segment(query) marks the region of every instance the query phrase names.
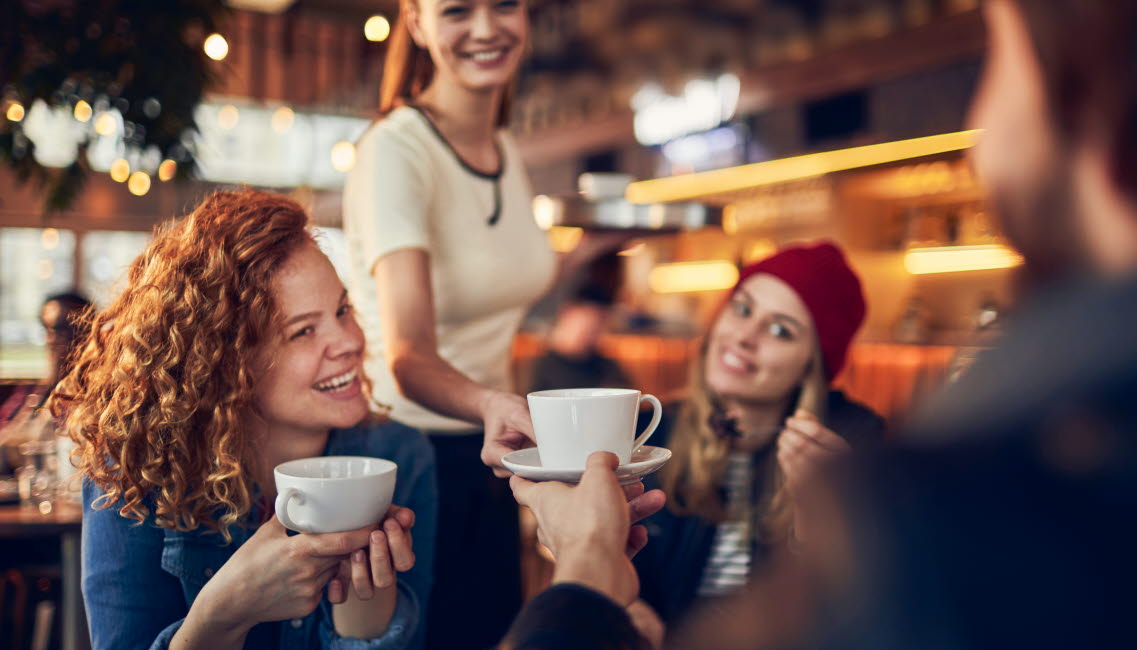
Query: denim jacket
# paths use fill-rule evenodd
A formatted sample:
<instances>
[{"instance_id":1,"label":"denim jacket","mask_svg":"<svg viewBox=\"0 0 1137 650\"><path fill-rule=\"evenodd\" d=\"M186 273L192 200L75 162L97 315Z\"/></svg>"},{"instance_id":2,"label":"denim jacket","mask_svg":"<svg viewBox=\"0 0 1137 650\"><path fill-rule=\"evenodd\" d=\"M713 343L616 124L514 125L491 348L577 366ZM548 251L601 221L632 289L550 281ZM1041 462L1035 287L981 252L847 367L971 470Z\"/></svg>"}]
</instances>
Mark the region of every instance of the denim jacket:
<instances>
[{"instance_id":1,"label":"denim jacket","mask_svg":"<svg viewBox=\"0 0 1137 650\"><path fill-rule=\"evenodd\" d=\"M160 649L168 647L202 587L256 530L233 525L233 541L226 545L221 535L203 530L180 532L157 527L151 519L142 524L119 515L116 506L94 509L91 504L102 494L96 486L85 481L82 550L83 565L82 588L94 650ZM417 514L412 543L417 563L412 570L398 575L396 608L385 635L368 641L338 637L333 626L331 603L325 598L313 612L304 618L258 624L249 631L245 648L357 650L419 649L423 644L423 626L431 583L438 505L435 464L432 447L418 431L391 421L381 426L361 425L352 429L332 431L323 455L360 455L389 459L398 465L394 503L411 508Z\"/></svg>"}]
</instances>

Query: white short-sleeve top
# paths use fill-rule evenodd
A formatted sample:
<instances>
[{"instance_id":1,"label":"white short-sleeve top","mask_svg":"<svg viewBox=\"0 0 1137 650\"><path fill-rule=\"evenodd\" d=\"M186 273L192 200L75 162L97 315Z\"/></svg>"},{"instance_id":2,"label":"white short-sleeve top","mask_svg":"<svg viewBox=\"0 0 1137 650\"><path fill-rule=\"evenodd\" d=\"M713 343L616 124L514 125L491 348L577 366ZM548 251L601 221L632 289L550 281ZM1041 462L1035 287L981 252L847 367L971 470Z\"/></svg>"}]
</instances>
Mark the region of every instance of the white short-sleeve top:
<instances>
[{"instance_id":1,"label":"white short-sleeve top","mask_svg":"<svg viewBox=\"0 0 1137 650\"><path fill-rule=\"evenodd\" d=\"M422 249L429 257L439 356L475 382L495 389L511 391L510 356L512 341L528 308L551 286L556 262L544 233L536 226L531 209L532 192L519 152L506 131L497 133L502 166L497 174L484 174L467 166L418 109L401 106L367 129L356 149L356 164L345 180L343 218L350 258L349 290L369 342L366 369L374 383L374 398L393 407L392 417L413 427L461 433L477 429L469 423L442 416L402 397L386 364L373 267L385 254L404 249Z\"/></svg>"}]
</instances>

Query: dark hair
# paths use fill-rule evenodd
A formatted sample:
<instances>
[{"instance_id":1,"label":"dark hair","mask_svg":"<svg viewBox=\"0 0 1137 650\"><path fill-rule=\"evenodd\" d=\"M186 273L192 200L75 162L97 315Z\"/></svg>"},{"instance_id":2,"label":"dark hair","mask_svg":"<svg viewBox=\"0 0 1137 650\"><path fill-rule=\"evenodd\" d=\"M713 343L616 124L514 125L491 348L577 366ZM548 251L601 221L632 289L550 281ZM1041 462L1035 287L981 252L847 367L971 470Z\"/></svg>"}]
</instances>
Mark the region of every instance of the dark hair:
<instances>
[{"instance_id":1,"label":"dark hair","mask_svg":"<svg viewBox=\"0 0 1137 650\"><path fill-rule=\"evenodd\" d=\"M81 294L75 291L69 291L58 293L47 296L43 302L43 306L53 302L57 302L71 310L82 310L91 306L91 301Z\"/></svg>"},{"instance_id":2,"label":"dark hair","mask_svg":"<svg viewBox=\"0 0 1137 650\"><path fill-rule=\"evenodd\" d=\"M428 51L416 45L410 31L408 5L418 0L402 0L396 22L389 39L381 82L378 112L380 117L384 117L397 107L413 102L418 95L429 86L434 76L435 66ZM495 125L502 127L508 125L512 101L513 89L512 84L503 94Z\"/></svg>"},{"instance_id":3,"label":"dark hair","mask_svg":"<svg viewBox=\"0 0 1137 650\"><path fill-rule=\"evenodd\" d=\"M1137 3L1133 0L1012 0L1020 9L1029 30L1043 76L1049 109L1057 127L1063 135L1070 138L1081 136L1089 125L1100 125L1105 142L1112 148L1109 152L1112 178L1125 193L1137 199Z\"/></svg>"}]
</instances>

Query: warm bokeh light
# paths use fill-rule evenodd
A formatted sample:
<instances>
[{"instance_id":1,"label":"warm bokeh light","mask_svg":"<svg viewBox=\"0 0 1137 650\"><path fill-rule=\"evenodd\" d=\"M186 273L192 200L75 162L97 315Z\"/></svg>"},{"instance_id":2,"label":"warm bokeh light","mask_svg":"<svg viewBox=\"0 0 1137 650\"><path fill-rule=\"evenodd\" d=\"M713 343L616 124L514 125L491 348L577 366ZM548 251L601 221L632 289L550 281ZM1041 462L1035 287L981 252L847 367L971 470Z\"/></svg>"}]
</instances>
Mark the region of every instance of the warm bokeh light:
<instances>
[{"instance_id":1,"label":"warm bokeh light","mask_svg":"<svg viewBox=\"0 0 1137 650\"><path fill-rule=\"evenodd\" d=\"M388 19L381 15L372 15L366 22L364 28L365 37L370 41L375 42L381 42L387 39L390 34L391 28Z\"/></svg>"},{"instance_id":2,"label":"warm bokeh light","mask_svg":"<svg viewBox=\"0 0 1137 650\"><path fill-rule=\"evenodd\" d=\"M980 132L972 130L804 155L704 172L630 183L625 193L628 201L641 204L685 200L707 200L712 195L721 195L759 187L823 176L831 173L968 149L976 144Z\"/></svg>"},{"instance_id":3,"label":"warm bokeh light","mask_svg":"<svg viewBox=\"0 0 1137 650\"><path fill-rule=\"evenodd\" d=\"M736 235L739 229L737 214L737 209L735 205L731 204L724 207L722 211L722 228L725 234L730 235Z\"/></svg>"},{"instance_id":4,"label":"warm bokeh light","mask_svg":"<svg viewBox=\"0 0 1137 650\"><path fill-rule=\"evenodd\" d=\"M46 228L41 235L41 245L46 250L52 250L56 248L60 239L59 231L54 228Z\"/></svg>"},{"instance_id":5,"label":"warm bokeh light","mask_svg":"<svg viewBox=\"0 0 1137 650\"><path fill-rule=\"evenodd\" d=\"M229 51L229 45L224 37L217 33L213 33L205 39L203 48L207 56L212 59L218 61L225 59Z\"/></svg>"},{"instance_id":6,"label":"warm bokeh light","mask_svg":"<svg viewBox=\"0 0 1137 650\"><path fill-rule=\"evenodd\" d=\"M557 208L555 200L546 195L542 194L534 197L532 201L532 211L536 222L539 228L543 230L548 230L553 227Z\"/></svg>"},{"instance_id":7,"label":"warm bokeh light","mask_svg":"<svg viewBox=\"0 0 1137 650\"><path fill-rule=\"evenodd\" d=\"M151 184L151 178L145 171L137 171L130 175L128 183L128 190L133 194L137 196L143 196L150 190Z\"/></svg>"},{"instance_id":8,"label":"warm bokeh light","mask_svg":"<svg viewBox=\"0 0 1137 650\"><path fill-rule=\"evenodd\" d=\"M685 262L656 265L649 274L649 288L656 293L670 293L720 290L732 288L738 278L738 270L734 264L725 260Z\"/></svg>"},{"instance_id":9,"label":"warm bokeh light","mask_svg":"<svg viewBox=\"0 0 1137 650\"><path fill-rule=\"evenodd\" d=\"M583 229L576 227L554 226L548 229L548 235L551 247L558 253L566 253L571 251L576 248L583 236Z\"/></svg>"},{"instance_id":10,"label":"warm bokeh light","mask_svg":"<svg viewBox=\"0 0 1137 650\"><path fill-rule=\"evenodd\" d=\"M955 246L909 249L905 255L904 264L907 271L914 275L971 271L999 269L1021 265L1023 261L1022 255L1011 249L1000 245L978 245L974 246Z\"/></svg>"},{"instance_id":11,"label":"warm bokeh light","mask_svg":"<svg viewBox=\"0 0 1137 650\"><path fill-rule=\"evenodd\" d=\"M288 131L294 123L295 119L295 115L293 110L286 106L280 106L273 114L271 120L271 125L274 131L282 134Z\"/></svg>"},{"instance_id":12,"label":"warm bokeh light","mask_svg":"<svg viewBox=\"0 0 1137 650\"><path fill-rule=\"evenodd\" d=\"M130 175L130 167L128 161L122 158L119 158L112 162L110 169L110 177L117 182L126 182Z\"/></svg>"},{"instance_id":13,"label":"warm bokeh light","mask_svg":"<svg viewBox=\"0 0 1137 650\"><path fill-rule=\"evenodd\" d=\"M104 136L110 136L115 134L117 130L117 121L113 113L105 112L99 115L95 121L95 130L97 134Z\"/></svg>"},{"instance_id":14,"label":"warm bokeh light","mask_svg":"<svg viewBox=\"0 0 1137 650\"><path fill-rule=\"evenodd\" d=\"M93 110L89 103L83 100L79 100L76 104L73 111L74 118L78 121L84 123L89 121L93 115Z\"/></svg>"},{"instance_id":15,"label":"warm bokeh light","mask_svg":"<svg viewBox=\"0 0 1137 650\"><path fill-rule=\"evenodd\" d=\"M622 250L618 254L619 256L632 257L636 256L642 253L646 250L646 243L642 241L638 241L632 245Z\"/></svg>"},{"instance_id":16,"label":"warm bokeh light","mask_svg":"<svg viewBox=\"0 0 1137 650\"><path fill-rule=\"evenodd\" d=\"M6 112L7 119L12 122L18 122L22 121L25 115L25 110L23 105L19 102L14 101L9 106Z\"/></svg>"},{"instance_id":17,"label":"warm bokeh light","mask_svg":"<svg viewBox=\"0 0 1137 650\"><path fill-rule=\"evenodd\" d=\"M177 164L174 160L166 159L159 165L158 172L158 177L160 181L167 182L175 177L177 169Z\"/></svg>"},{"instance_id":18,"label":"warm bokeh light","mask_svg":"<svg viewBox=\"0 0 1137 650\"><path fill-rule=\"evenodd\" d=\"M352 143L345 141L340 141L333 146L331 150L331 163L336 170L345 173L351 170L355 163L355 149Z\"/></svg>"},{"instance_id":19,"label":"warm bokeh light","mask_svg":"<svg viewBox=\"0 0 1137 650\"><path fill-rule=\"evenodd\" d=\"M55 271L53 261L49 259L40 259L38 265L38 275L40 279L49 279L54 275Z\"/></svg>"},{"instance_id":20,"label":"warm bokeh light","mask_svg":"<svg viewBox=\"0 0 1137 650\"><path fill-rule=\"evenodd\" d=\"M228 130L233 128L238 124L239 118L239 111L234 105L224 105L218 112L218 124L224 129Z\"/></svg>"}]
</instances>

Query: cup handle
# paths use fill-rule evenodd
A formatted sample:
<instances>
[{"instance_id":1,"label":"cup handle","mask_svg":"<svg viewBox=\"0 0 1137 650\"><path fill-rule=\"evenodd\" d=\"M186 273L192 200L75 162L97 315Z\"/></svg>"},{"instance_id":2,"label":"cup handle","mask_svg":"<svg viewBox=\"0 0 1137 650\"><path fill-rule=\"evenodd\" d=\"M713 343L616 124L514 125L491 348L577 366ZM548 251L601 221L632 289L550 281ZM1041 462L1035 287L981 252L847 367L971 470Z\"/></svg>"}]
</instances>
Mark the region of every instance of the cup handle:
<instances>
[{"instance_id":1,"label":"cup handle","mask_svg":"<svg viewBox=\"0 0 1137 650\"><path fill-rule=\"evenodd\" d=\"M643 446L659 425L662 415L662 406L659 400L653 395L648 394L640 396L639 401L641 404L645 401L651 402L653 409L653 415L651 420L645 430L634 442L631 451L633 453Z\"/></svg>"},{"instance_id":2,"label":"cup handle","mask_svg":"<svg viewBox=\"0 0 1137 650\"><path fill-rule=\"evenodd\" d=\"M291 500L295 499L298 505L303 505L305 500L303 493L294 488L290 487L278 494L275 503L275 507L276 515L279 520L286 528L299 532L304 532L308 530L308 526L306 522L298 522L292 519L288 514L288 505Z\"/></svg>"}]
</instances>

